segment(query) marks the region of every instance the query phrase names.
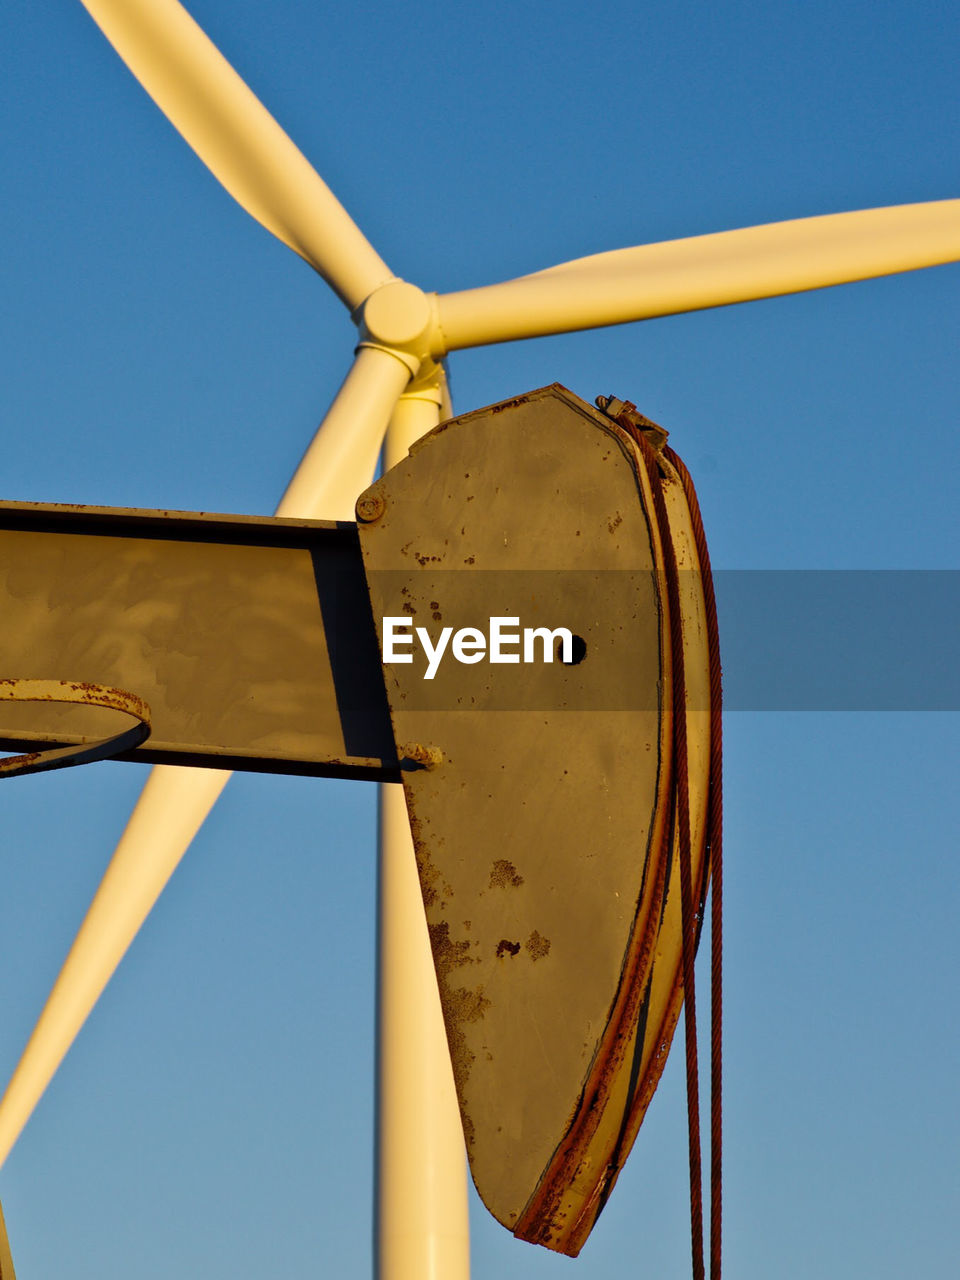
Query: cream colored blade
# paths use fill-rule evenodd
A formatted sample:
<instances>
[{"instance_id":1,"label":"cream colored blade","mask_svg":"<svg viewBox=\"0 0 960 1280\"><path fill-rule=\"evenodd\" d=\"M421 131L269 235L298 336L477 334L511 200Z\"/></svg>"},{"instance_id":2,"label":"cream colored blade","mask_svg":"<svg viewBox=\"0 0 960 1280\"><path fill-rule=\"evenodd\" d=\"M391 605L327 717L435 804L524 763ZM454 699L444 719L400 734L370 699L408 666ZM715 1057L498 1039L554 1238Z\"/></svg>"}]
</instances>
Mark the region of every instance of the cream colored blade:
<instances>
[{"instance_id":1,"label":"cream colored blade","mask_svg":"<svg viewBox=\"0 0 960 1280\"><path fill-rule=\"evenodd\" d=\"M46 1087L122 957L230 776L216 771L163 766L153 770L0 1104L0 1162L5 1160Z\"/></svg>"},{"instance_id":2,"label":"cream colored blade","mask_svg":"<svg viewBox=\"0 0 960 1280\"><path fill-rule=\"evenodd\" d=\"M227 771L161 766L154 767L0 1104L0 1164L4 1162L42 1094L136 934L230 777ZM387 423L411 374L403 363L380 350L363 347L277 509L284 517L352 519L355 498L371 481Z\"/></svg>"},{"instance_id":3,"label":"cream colored blade","mask_svg":"<svg viewBox=\"0 0 960 1280\"><path fill-rule=\"evenodd\" d=\"M442 295L436 300L444 351L627 322L819 288L939 264L960 259L960 199L816 217L613 251L581 259L504 283Z\"/></svg>"},{"instance_id":4,"label":"cream colored blade","mask_svg":"<svg viewBox=\"0 0 960 1280\"><path fill-rule=\"evenodd\" d=\"M220 182L252 216L313 266L352 310L393 275L307 160L177 0L82 0L87 9L132 73Z\"/></svg>"},{"instance_id":5,"label":"cream colored blade","mask_svg":"<svg viewBox=\"0 0 960 1280\"><path fill-rule=\"evenodd\" d=\"M321 427L315 435L276 509L276 516L292 518L315 518L353 520L355 499L371 481L390 417L410 378L410 369L397 358L376 347L361 347Z\"/></svg>"}]
</instances>

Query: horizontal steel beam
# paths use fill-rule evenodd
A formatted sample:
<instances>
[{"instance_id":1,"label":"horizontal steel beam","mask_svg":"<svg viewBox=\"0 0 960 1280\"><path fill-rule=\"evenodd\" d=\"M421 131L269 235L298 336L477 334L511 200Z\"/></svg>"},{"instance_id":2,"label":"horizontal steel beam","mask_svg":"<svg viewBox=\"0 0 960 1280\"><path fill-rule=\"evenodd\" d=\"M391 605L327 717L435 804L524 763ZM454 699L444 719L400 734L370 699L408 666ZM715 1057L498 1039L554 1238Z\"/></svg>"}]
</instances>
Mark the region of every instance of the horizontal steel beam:
<instances>
[{"instance_id":1,"label":"horizontal steel beam","mask_svg":"<svg viewBox=\"0 0 960 1280\"><path fill-rule=\"evenodd\" d=\"M0 678L67 680L119 687L140 697L150 706L153 731L146 743L119 759L377 780L397 779L399 772L382 680L380 661L355 526L344 523L0 502ZM98 739L127 726L121 713L98 708L7 703L0 706L0 750L32 750Z\"/></svg>"}]
</instances>

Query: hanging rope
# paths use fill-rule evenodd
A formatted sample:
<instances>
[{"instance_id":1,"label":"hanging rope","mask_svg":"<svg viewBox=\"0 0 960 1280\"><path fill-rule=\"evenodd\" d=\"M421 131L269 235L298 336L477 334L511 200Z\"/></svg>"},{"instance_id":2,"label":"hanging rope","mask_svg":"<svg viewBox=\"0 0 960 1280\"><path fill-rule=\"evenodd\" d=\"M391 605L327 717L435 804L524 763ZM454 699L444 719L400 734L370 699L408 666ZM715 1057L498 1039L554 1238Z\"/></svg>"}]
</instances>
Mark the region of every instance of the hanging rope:
<instances>
[{"instance_id":1,"label":"hanging rope","mask_svg":"<svg viewBox=\"0 0 960 1280\"><path fill-rule=\"evenodd\" d=\"M704 912L708 882L712 883L711 926L711 1168L710 1280L721 1280L722 1254L722 685L715 592L701 514L691 476L676 452L665 446L666 433L627 402L615 403L612 398L597 401L613 417L637 442L648 473L664 555L673 675L674 753L679 864L681 885L682 953L687 1084L692 1263L694 1280L704 1280L703 1206L695 984L695 954ZM710 753L704 872L694 900L687 760L686 684L684 666L678 566L664 496L658 450L680 478L691 519L704 593L709 665Z\"/></svg>"},{"instance_id":2,"label":"hanging rope","mask_svg":"<svg viewBox=\"0 0 960 1280\"><path fill-rule=\"evenodd\" d=\"M664 452L679 474L690 510L703 582L707 620L710 678L711 743L707 836L712 894L711 907L711 1201L710 1280L721 1280L722 1236L722 676L714 583L700 509L692 479L682 460L668 446Z\"/></svg>"}]
</instances>

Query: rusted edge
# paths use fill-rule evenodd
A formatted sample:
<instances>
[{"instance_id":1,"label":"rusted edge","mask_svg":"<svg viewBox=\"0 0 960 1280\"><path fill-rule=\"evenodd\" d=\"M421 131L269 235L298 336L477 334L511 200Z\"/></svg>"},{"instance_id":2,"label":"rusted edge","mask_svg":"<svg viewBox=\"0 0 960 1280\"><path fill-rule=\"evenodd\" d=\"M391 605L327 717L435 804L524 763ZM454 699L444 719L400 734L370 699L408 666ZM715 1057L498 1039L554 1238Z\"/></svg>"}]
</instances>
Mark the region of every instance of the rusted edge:
<instances>
[{"instance_id":1,"label":"rusted edge","mask_svg":"<svg viewBox=\"0 0 960 1280\"><path fill-rule=\"evenodd\" d=\"M638 1011L660 921L659 909L673 829L668 821L673 793L672 761L672 669L669 621L663 597L663 574L656 573L660 631L660 755L654 822L648 843L643 884L619 984L603 1036L588 1073L570 1125L512 1230L516 1237L576 1257L596 1214L589 1212L610 1177L606 1161L597 1161L598 1182L575 1222L564 1222L561 1206L578 1167L596 1133L615 1078L634 1035ZM656 566L664 563L661 535L652 517L653 503L650 481L636 445L628 433L609 420L598 423L615 438L633 467ZM586 1232L577 1230L586 1218Z\"/></svg>"},{"instance_id":2,"label":"rusted edge","mask_svg":"<svg viewBox=\"0 0 960 1280\"><path fill-rule=\"evenodd\" d=\"M619 1139L607 1165L607 1176L593 1202L586 1206L572 1229L570 1245L578 1251L586 1240L616 1183L621 1169L633 1145L646 1112L663 1072L684 1002L682 954L677 954L671 979L669 1001L660 1023L653 1032L647 1027L640 1051L647 1063L629 1101L629 1110ZM690 522L691 546L701 580L704 573L704 564L694 531L689 498L674 463L676 457L670 449L658 455L655 464L666 479L679 484L686 500L685 509ZM696 910L701 925L706 894L711 874L711 862L708 823L704 823L698 848L694 852L700 863L699 901ZM713 733L711 728L711 759L707 798L708 810L712 800L713 777ZM670 883L678 872L674 864L671 868L670 879L663 887L668 894ZM718 714L719 708L711 704L711 716ZM700 930L698 926L696 940L699 944ZM706 598L702 601L706 612Z\"/></svg>"}]
</instances>

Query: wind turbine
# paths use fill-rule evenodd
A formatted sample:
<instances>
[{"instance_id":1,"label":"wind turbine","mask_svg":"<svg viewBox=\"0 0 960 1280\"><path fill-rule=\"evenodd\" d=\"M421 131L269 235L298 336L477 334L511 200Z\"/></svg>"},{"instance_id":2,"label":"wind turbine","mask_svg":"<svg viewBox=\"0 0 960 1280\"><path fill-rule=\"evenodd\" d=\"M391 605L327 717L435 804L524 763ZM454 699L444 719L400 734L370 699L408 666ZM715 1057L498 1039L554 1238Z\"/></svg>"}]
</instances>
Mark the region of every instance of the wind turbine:
<instances>
[{"instance_id":1,"label":"wind turbine","mask_svg":"<svg viewBox=\"0 0 960 1280\"><path fill-rule=\"evenodd\" d=\"M128 64L222 182L255 217L315 267L352 311L360 329L359 354L325 421L281 503L278 513L350 517L354 496L369 480L388 418L393 417L387 461L405 452L406 443L438 421L445 395L441 361L447 353L471 346L662 315L926 266L960 257L957 201L843 215L599 255L504 284L433 297L394 277L321 182L175 4L88 4L92 13ZM226 780L213 774L167 773L155 775L120 848L134 851L143 879L127 919L118 899L100 898L59 993L50 1013L0 1118L8 1120L7 1144L25 1116ZM402 846L385 837L386 860L403 860ZM83 954L89 940L96 965ZM156 861L146 873L148 846Z\"/></svg>"}]
</instances>

